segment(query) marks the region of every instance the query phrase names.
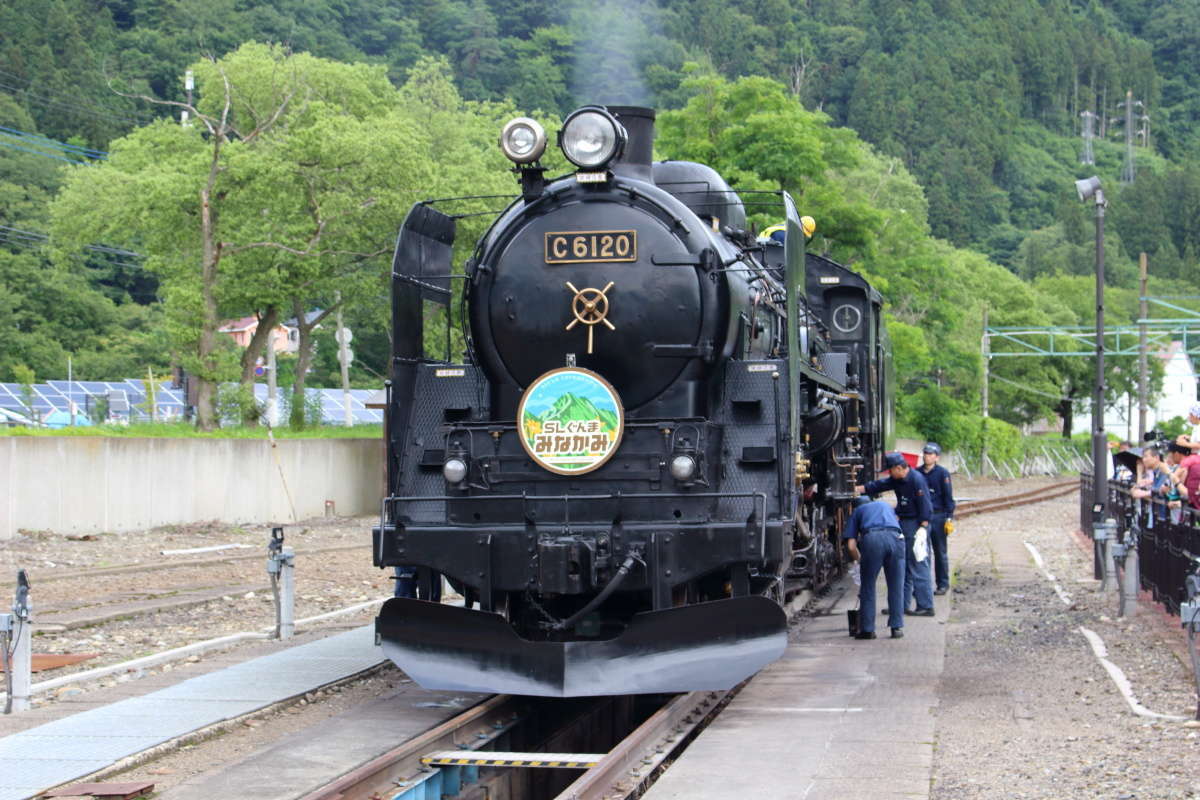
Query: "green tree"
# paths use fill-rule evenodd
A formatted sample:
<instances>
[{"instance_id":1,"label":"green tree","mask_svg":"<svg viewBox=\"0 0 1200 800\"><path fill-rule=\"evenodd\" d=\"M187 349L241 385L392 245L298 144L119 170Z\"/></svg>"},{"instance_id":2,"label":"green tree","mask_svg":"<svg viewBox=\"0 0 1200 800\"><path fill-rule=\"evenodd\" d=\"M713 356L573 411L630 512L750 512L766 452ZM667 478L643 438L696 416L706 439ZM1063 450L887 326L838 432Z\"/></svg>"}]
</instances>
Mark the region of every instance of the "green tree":
<instances>
[{"instance_id":1,"label":"green tree","mask_svg":"<svg viewBox=\"0 0 1200 800\"><path fill-rule=\"evenodd\" d=\"M194 64L200 101L189 109L196 121L191 129L164 122L151 124L114 143L110 159L102 166L73 169L53 207L55 236L65 254L86 242L102 240L142 249L148 254L146 262L163 280L172 340L185 365L199 380L197 424L207 430L219 424L214 411L216 381L227 375L216 334L222 310L281 307L302 292L305 302L337 281L348 291L360 273L351 266L386 249L385 220L395 219L408 200L401 188L420 182L430 169L418 156L423 146L421 130L397 117L397 96L381 68L343 65L262 45L246 45L226 58ZM92 202L99 192L111 201L102 208Z\"/></svg>"}]
</instances>

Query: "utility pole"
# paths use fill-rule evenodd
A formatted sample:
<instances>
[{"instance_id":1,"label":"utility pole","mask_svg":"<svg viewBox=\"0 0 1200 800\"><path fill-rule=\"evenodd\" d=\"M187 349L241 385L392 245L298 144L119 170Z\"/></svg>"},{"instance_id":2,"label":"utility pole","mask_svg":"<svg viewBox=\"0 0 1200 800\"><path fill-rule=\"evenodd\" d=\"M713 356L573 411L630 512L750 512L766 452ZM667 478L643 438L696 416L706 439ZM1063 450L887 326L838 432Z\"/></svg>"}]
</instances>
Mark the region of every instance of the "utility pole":
<instances>
[{"instance_id":1,"label":"utility pole","mask_svg":"<svg viewBox=\"0 0 1200 800\"><path fill-rule=\"evenodd\" d=\"M192 70L185 71L185 82L186 102L189 107L193 105L194 74ZM181 127L190 127L189 116L189 109L184 109L181 113Z\"/></svg>"},{"instance_id":2,"label":"utility pole","mask_svg":"<svg viewBox=\"0 0 1200 800\"><path fill-rule=\"evenodd\" d=\"M276 332L273 328L268 334L267 343L267 366L268 394L266 414L267 422L270 428L277 427L279 423L275 344Z\"/></svg>"},{"instance_id":3,"label":"utility pole","mask_svg":"<svg viewBox=\"0 0 1200 800\"><path fill-rule=\"evenodd\" d=\"M1105 353L1104 302L1105 264L1104 241L1104 219L1106 202L1100 179L1095 176L1074 182L1080 201L1094 203L1096 217L1095 256L1096 260L1095 279L1096 318L1095 323L1095 380L1091 413L1092 420L1093 502L1094 569L1096 578L1104 578L1107 574L1108 549L1104 546L1109 530L1107 518L1108 494L1107 478L1109 454L1104 426Z\"/></svg>"},{"instance_id":4,"label":"utility pole","mask_svg":"<svg viewBox=\"0 0 1200 800\"><path fill-rule=\"evenodd\" d=\"M989 389L990 367L990 342L988 332L988 323L989 311L986 304L983 309L983 331L981 345L983 368L982 399L982 416L985 421L983 427L983 437L981 445L981 472L986 471L987 455L987 425L986 421L989 416Z\"/></svg>"},{"instance_id":5,"label":"utility pole","mask_svg":"<svg viewBox=\"0 0 1200 800\"><path fill-rule=\"evenodd\" d=\"M338 293L336 300L338 304L336 315L336 336L339 346L338 359L340 363L343 396L344 426L348 428L353 426L353 414L350 397L348 372L352 354L348 347L350 340L350 332L343 325L343 317L340 293Z\"/></svg>"},{"instance_id":6,"label":"utility pole","mask_svg":"<svg viewBox=\"0 0 1200 800\"><path fill-rule=\"evenodd\" d=\"M1105 368L1104 313L1105 260L1104 245L1105 201L1102 189L1097 188L1094 195L1096 218L1096 310L1095 333L1096 370L1093 400L1093 453L1095 492L1096 503L1100 504L1102 509L1107 510L1107 468L1108 452L1104 421Z\"/></svg>"},{"instance_id":7,"label":"utility pole","mask_svg":"<svg viewBox=\"0 0 1200 800\"><path fill-rule=\"evenodd\" d=\"M157 422L157 389L156 382L152 367L148 367L146 390L147 406L151 423Z\"/></svg>"},{"instance_id":8,"label":"utility pole","mask_svg":"<svg viewBox=\"0 0 1200 800\"><path fill-rule=\"evenodd\" d=\"M1084 111L1079 115L1083 118L1082 135L1084 144L1081 160L1081 164L1088 165L1094 165L1095 162L1093 148L1093 141L1097 116L1093 111Z\"/></svg>"},{"instance_id":9,"label":"utility pole","mask_svg":"<svg viewBox=\"0 0 1200 800\"><path fill-rule=\"evenodd\" d=\"M1147 324L1148 316L1147 286L1148 280L1148 258L1146 252L1141 252L1139 258L1139 339L1138 362L1138 442L1143 441L1146 432L1148 408L1148 366L1147 362L1148 336Z\"/></svg>"}]
</instances>

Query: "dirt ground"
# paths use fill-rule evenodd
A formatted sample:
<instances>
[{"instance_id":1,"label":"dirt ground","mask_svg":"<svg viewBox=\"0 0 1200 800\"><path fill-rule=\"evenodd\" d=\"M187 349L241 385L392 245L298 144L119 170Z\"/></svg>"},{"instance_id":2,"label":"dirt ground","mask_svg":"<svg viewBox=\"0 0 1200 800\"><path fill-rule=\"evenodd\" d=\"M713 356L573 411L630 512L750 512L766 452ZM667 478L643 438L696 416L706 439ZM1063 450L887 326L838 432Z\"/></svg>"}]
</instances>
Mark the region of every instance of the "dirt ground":
<instances>
[{"instance_id":1,"label":"dirt ground","mask_svg":"<svg viewBox=\"0 0 1200 800\"><path fill-rule=\"evenodd\" d=\"M1197 706L1190 666L1181 658L1183 638L1177 621L1144 604L1132 619L1116 620L1116 589L1100 593L1092 575L1091 553L1071 535L1079 526L1078 494L964 520L951 540L952 557L960 556L947 635L945 669L941 680L932 797L938 800L973 798L1200 798L1200 723L1156 720L1134 715L1080 631L1081 625L1097 633L1107 645L1108 658L1125 672L1140 703L1154 712L1191 718ZM1065 604L1033 561L1024 541L1034 545L1072 604Z\"/></svg>"},{"instance_id":2,"label":"dirt ground","mask_svg":"<svg viewBox=\"0 0 1200 800\"><path fill-rule=\"evenodd\" d=\"M97 657L71 667L36 673L34 681L135 658L234 633L274 629L275 607L265 566L271 526L237 526L213 523L158 528L141 532L99 534L81 539L46 531L30 532L0 543L0 602L9 605L18 567L28 571L35 626L34 653L95 653ZM295 549L295 618L300 619L391 595L390 574L371 565L370 534L373 517L320 519L285 527L285 544ZM129 609L116 619L64 630L53 624L55 619L107 615ZM202 591L212 599L182 607L147 613L137 604L156 605L184 599ZM238 544L248 547L196 554L161 555L161 551ZM370 609L339 619L337 623L368 623L375 611ZM88 687L66 687L58 692L74 695ZM134 568L111 575L103 571L122 567ZM56 695L38 697L37 702L52 702Z\"/></svg>"}]
</instances>

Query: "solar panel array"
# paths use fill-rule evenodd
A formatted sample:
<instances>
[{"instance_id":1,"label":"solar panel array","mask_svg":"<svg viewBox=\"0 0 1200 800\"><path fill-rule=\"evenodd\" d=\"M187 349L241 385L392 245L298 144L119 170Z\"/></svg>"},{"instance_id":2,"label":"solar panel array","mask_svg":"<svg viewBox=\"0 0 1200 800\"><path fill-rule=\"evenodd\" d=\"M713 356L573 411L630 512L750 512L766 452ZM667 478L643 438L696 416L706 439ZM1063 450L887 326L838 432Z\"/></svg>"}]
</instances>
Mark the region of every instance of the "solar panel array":
<instances>
[{"instance_id":1,"label":"solar panel array","mask_svg":"<svg viewBox=\"0 0 1200 800\"><path fill-rule=\"evenodd\" d=\"M42 422L58 411L55 417L67 421L73 402L79 423L95 408L99 398L108 398L109 419L120 422L143 422L151 420L145 381L140 379L126 379L121 381L48 381L27 387L13 383L0 383L0 408L27 418L31 416ZM172 388L170 380L157 384L155 392L155 421L177 421L183 418L185 407L184 390ZM305 394L314 402L319 399L323 424L344 424L343 393L341 389L308 388ZM382 423L382 410L366 408L365 403L378 390L351 389L350 404L354 424ZM265 406L268 390L266 384L255 384L255 398ZM281 406L285 394L290 395L290 389L280 388L279 393Z\"/></svg>"}]
</instances>

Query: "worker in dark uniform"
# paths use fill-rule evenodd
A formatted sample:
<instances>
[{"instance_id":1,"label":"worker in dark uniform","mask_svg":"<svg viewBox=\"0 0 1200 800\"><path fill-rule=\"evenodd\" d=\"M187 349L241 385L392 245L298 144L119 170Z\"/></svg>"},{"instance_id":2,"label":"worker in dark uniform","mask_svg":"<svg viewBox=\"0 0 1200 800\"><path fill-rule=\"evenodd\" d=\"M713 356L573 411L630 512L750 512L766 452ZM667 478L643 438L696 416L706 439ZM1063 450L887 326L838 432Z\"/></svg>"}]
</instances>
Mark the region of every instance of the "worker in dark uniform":
<instances>
[{"instance_id":1,"label":"worker in dark uniform","mask_svg":"<svg viewBox=\"0 0 1200 800\"><path fill-rule=\"evenodd\" d=\"M394 596L401 598L418 598L418 572L416 566L397 566L395 570L395 585ZM441 601L441 586L442 580L440 574L435 573L432 583L432 596L428 598L423 598L435 603Z\"/></svg>"},{"instance_id":2,"label":"worker in dark uniform","mask_svg":"<svg viewBox=\"0 0 1200 800\"><path fill-rule=\"evenodd\" d=\"M953 495L950 473L938 463L941 451L940 446L935 442L929 442L923 447L922 459L923 463L919 470L925 479L928 486L931 505L933 510L928 533L931 547L935 582L934 595L943 595L948 591L950 584L950 575L948 557L948 540L945 523L952 518L956 505Z\"/></svg>"},{"instance_id":3,"label":"worker in dark uniform","mask_svg":"<svg viewBox=\"0 0 1200 800\"><path fill-rule=\"evenodd\" d=\"M860 563L861 581L859 595L860 606L858 639L875 639L876 584L879 571L883 569L888 592L889 624L892 638L901 638L903 634L904 539L899 520L890 505L881 501L873 501L865 495L854 499L855 508L843 532L851 557Z\"/></svg>"},{"instance_id":4,"label":"worker in dark uniform","mask_svg":"<svg viewBox=\"0 0 1200 800\"><path fill-rule=\"evenodd\" d=\"M928 556L920 563L914 558L913 547L918 529L923 527L927 533L932 514L927 483L919 471L910 469L902 454L898 452L890 452L884 456L884 466L890 476L869 482L864 486L856 486L856 491L873 496L888 490L894 491L897 499L896 512L904 535L906 547L906 571L904 596L906 613L916 616L934 616L932 577ZM915 593L916 609L908 612L908 603Z\"/></svg>"}]
</instances>

